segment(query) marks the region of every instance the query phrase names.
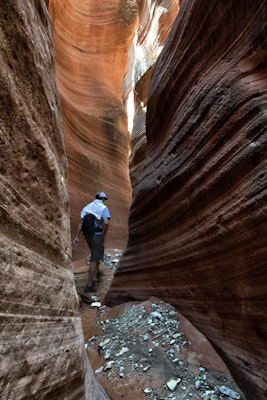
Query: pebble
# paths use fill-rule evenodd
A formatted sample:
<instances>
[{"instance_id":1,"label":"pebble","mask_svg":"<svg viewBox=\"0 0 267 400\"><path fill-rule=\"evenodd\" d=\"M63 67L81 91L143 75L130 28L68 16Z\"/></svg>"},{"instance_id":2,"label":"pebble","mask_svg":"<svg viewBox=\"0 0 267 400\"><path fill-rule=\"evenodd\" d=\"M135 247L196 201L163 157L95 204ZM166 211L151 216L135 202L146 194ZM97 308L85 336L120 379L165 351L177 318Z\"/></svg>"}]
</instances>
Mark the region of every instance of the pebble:
<instances>
[{"instance_id":1,"label":"pebble","mask_svg":"<svg viewBox=\"0 0 267 400\"><path fill-rule=\"evenodd\" d=\"M97 308L101 307L101 303L99 302L92 302L91 305L91 307L96 307Z\"/></svg>"},{"instance_id":2,"label":"pebble","mask_svg":"<svg viewBox=\"0 0 267 400\"><path fill-rule=\"evenodd\" d=\"M157 318L162 321L164 319L160 312L154 311L156 312L152 312L151 315L152 317Z\"/></svg>"},{"instance_id":3,"label":"pebble","mask_svg":"<svg viewBox=\"0 0 267 400\"><path fill-rule=\"evenodd\" d=\"M106 350L106 352L104 354L104 358L105 360L109 359L111 354L111 350L110 349Z\"/></svg>"},{"instance_id":4,"label":"pebble","mask_svg":"<svg viewBox=\"0 0 267 400\"><path fill-rule=\"evenodd\" d=\"M112 360L110 361L105 365L103 369L104 371L108 370L112 368L113 364L115 364L115 361Z\"/></svg>"},{"instance_id":5,"label":"pebble","mask_svg":"<svg viewBox=\"0 0 267 400\"><path fill-rule=\"evenodd\" d=\"M117 357L122 355L129 351L129 348L125 347L123 347L120 351L115 354Z\"/></svg>"},{"instance_id":6,"label":"pebble","mask_svg":"<svg viewBox=\"0 0 267 400\"><path fill-rule=\"evenodd\" d=\"M103 348L112 340L110 338L106 338L104 341L99 343L99 347L102 348Z\"/></svg>"},{"instance_id":7,"label":"pebble","mask_svg":"<svg viewBox=\"0 0 267 400\"><path fill-rule=\"evenodd\" d=\"M145 388L144 390L144 394L145 393L147 394L152 393L152 389L148 388Z\"/></svg>"},{"instance_id":8,"label":"pebble","mask_svg":"<svg viewBox=\"0 0 267 400\"><path fill-rule=\"evenodd\" d=\"M119 370L119 375L122 379L123 378L125 377L124 370L125 370L123 366L121 366Z\"/></svg>"},{"instance_id":9,"label":"pebble","mask_svg":"<svg viewBox=\"0 0 267 400\"><path fill-rule=\"evenodd\" d=\"M199 389L201 386L201 382L202 381L198 380L196 382L195 380L195 385L194 385L196 389Z\"/></svg>"},{"instance_id":10,"label":"pebble","mask_svg":"<svg viewBox=\"0 0 267 400\"><path fill-rule=\"evenodd\" d=\"M171 378L167 383L167 387L172 391L174 391L177 387L177 385L181 382L181 378Z\"/></svg>"},{"instance_id":11,"label":"pebble","mask_svg":"<svg viewBox=\"0 0 267 400\"><path fill-rule=\"evenodd\" d=\"M143 371L146 372L151 368L151 366L147 366L143 368Z\"/></svg>"},{"instance_id":12,"label":"pebble","mask_svg":"<svg viewBox=\"0 0 267 400\"><path fill-rule=\"evenodd\" d=\"M223 395L228 395L230 398L239 400L240 399L240 395L236 392L225 386L220 386L219 389L220 393L225 394Z\"/></svg>"}]
</instances>

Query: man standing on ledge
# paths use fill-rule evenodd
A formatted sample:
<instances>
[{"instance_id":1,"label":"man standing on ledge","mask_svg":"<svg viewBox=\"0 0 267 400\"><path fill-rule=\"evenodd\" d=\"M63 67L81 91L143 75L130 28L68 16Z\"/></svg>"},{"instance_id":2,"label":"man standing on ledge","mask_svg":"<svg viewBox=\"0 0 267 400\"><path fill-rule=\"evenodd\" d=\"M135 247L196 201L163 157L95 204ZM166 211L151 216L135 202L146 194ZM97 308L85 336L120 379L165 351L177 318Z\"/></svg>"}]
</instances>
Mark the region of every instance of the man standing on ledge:
<instances>
[{"instance_id":1,"label":"man standing on ledge","mask_svg":"<svg viewBox=\"0 0 267 400\"><path fill-rule=\"evenodd\" d=\"M94 225L94 233L92 237L90 237L86 234L84 234L85 239L89 247L91 252L90 263L88 273L88 280L83 292L94 292L93 280L98 272L99 264L102 260L104 255L104 241L106 234L108 230L108 225L110 217L109 208L103 203L107 198L104 192L96 192L95 200L88 204L82 209L81 214L81 221L78 226L76 236L73 242L75 246L79 246L79 236L82 229L82 225L83 219L86 214L92 214L95 216Z\"/></svg>"}]
</instances>

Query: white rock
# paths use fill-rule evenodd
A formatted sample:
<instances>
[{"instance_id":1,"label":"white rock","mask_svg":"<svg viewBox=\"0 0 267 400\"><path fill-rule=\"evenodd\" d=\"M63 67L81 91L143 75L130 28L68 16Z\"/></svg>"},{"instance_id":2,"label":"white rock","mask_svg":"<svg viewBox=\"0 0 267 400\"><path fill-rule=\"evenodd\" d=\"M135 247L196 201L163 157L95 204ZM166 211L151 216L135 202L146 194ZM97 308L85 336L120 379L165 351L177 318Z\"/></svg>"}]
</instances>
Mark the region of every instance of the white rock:
<instances>
[{"instance_id":1,"label":"white rock","mask_svg":"<svg viewBox=\"0 0 267 400\"><path fill-rule=\"evenodd\" d=\"M124 372L124 368L122 365L119 370L119 376L122 378L126 377L125 376Z\"/></svg>"},{"instance_id":2,"label":"white rock","mask_svg":"<svg viewBox=\"0 0 267 400\"><path fill-rule=\"evenodd\" d=\"M112 360L107 363L106 364L103 368L104 372L105 371L112 368L112 367L115 362L115 361Z\"/></svg>"},{"instance_id":3,"label":"white rock","mask_svg":"<svg viewBox=\"0 0 267 400\"><path fill-rule=\"evenodd\" d=\"M197 380L196 380L194 385L197 390L199 389L201 385L201 381Z\"/></svg>"},{"instance_id":4,"label":"white rock","mask_svg":"<svg viewBox=\"0 0 267 400\"><path fill-rule=\"evenodd\" d=\"M157 318L162 321L164 319L161 313L157 311L155 311L151 313L151 317L152 316L155 318Z\"/></svg>"},{"instance_id":5,"label":"white rock","mask_svg":"<svg viewBox=\"0 0 267 400\"><path fill-rule=\"evenodd\" d=\"M102 342L99 344L99 347L103 348L112 340L108 338L106 339Z\"/></svg>"},{"instance_id":6,"label":"white rock","mask_svg":"<svg viewBox=\"0 0 267 400\"><path fill-rule=\"evenodd\" d=\"M177 338L182 336L181 333L175 333L171 336L174 338Z\"/></svg>"},{"instance_id":7,"label":"white rock","mask_svg":"<svg viewBox=\"0 0 267 400\"><path fill-rule=\"evenodd\" d=\"M125 347L122 347L122 349L114 355L118 356L117 357L122 355L129 351L129 348Z\"/></svg>"},{"instance_id":8,"label":"white rock","mask_svg":"<svg viewBox=\"0 0 267 400\"><path fill-rule=\"evenodd\" d=\"M92 302L91 305L91 307L96 307L97 308L101 307L101 303L99 302Z\"/></svg>"},{"instance_id":9,"label":"white rock","mask_svg":"<svg viewBox=\"0 0 267 400\"><path fill-rule=\"evenodd\" d=\"M181 382L181 378L171 378L167 383L167 387L172 391L174 391L177 387L177 385Z\"/></svg>"},{"instance_id":10,"label":"white rock","mask_svg":"<svg viewBox=\"0 0 267 400\"><path fill-rule=\"evenodd\" d=\"M111 354L111 350L109 349L108 348L105 352L104 357L105 360L108 360L109 359Z\"/></svg>"},{"instance_id":11,"label":"white rock","mask_svg":"<svg viewBox=\"0 0 267 400\"><path fill-rule=\"evenodd\" d=\"M150 369L150 366L147 366L143 368L143 371L145 372L149 371L147 370Z\"/></svg>"},{"instance_id":12,"label":"white rock","mask_svg":"<svg viewBox=\"0 0 267 400\"><path fill-rule=\"evenodd\" d=\"M148 388L146 388L145 390L144 388L144 393L148 394L151 393L152 393L152 389Z\"/></svg>"},{"instance_id":13,"label":"white rock","mask_svg":"<svg viewBox=\"0 0 267 400\"><path fill-rule=\"evenodd\" d=\"M227 387L223 386L220 386L219 389L219 391L223 394L227 395L232 398L235 399L239 400L240 399L240 395L236 392Z\"/></svg>"}]
</instances>

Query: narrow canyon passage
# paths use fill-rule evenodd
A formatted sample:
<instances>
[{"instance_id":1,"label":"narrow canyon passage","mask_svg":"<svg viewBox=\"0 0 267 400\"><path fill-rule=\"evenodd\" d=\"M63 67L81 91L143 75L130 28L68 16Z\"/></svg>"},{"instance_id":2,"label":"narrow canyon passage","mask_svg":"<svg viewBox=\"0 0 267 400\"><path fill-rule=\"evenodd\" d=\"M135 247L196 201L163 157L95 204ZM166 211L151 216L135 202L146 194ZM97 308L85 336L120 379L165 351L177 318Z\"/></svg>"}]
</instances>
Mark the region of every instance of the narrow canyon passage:
<instances>
[{"instance_id":1,"label":"narrow canyon passage","mask_svg":"<svg viewBox=\"0 0 267 400\"><path fill-rule=\"evenodd\" d=\"M237 7L235 1L212 2L190 1L103 1L100 8L98 1L49 1L48 7L53 28L57 82L63 109L64 138L68 160L68 191L70 199L71 235L75 230L80 209L100 187L109 194L112 219L108 238L108 245L127 249L107 295L109 306L137 299L142 300L156 296L175 306L216 345L249 397L265 397L266 346L261 342L266 329L264 307L266 296L266 211L265 207L266 167L266 75L265 27L266 5L263 1L245 1ZM74 263L87 255L86 245L78 250L74 247L72 257ZM130 137L128 116L130 110L132 116ZM131 147L129 175L128 153Z\"/></svg>"},{"instance_id":2,"label":"narrow canyon passage","mask_svg":"<svg viewBox=\"0 0 267 400\"><path fill-rule=\"evenodd\" d=\"M6 0L0 2L0 115L0 386L1 400L108 400L104 387L113 399L141 400L230 400L267 400L267 317L267 197L267 36L266 32L267 0L102 0ZM88 248L85 242L77 249L72 245L82 207L90 202L99 190L108 194L111 221L105 250L112 254L112 266L103 264L98 290L90 299L78 294L83 286L87 271ZM115 249L124 250L118 263Z\"/></svg>"}]
</instances>

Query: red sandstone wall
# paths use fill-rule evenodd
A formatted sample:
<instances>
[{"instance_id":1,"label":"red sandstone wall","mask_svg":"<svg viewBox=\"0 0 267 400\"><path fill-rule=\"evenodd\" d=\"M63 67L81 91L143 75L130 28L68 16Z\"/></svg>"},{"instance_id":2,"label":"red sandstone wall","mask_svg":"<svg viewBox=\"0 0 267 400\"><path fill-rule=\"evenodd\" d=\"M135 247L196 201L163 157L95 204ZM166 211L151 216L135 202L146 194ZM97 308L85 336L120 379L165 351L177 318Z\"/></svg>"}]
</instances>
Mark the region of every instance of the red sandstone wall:
<instances>
[{"instance_id":1,"label":"red sandstone wall","mask_svg":"<svg viewBox=\"0 0 267 400\"><path fill-rule=\"evenodd\" d=\"M71 262L69 206L66 184L67 163L64 146L60 104L55 79L51 29L47 11L44 1L16 1L4 0L0 5L0 142L0 239L1 257L0 280L1 305L0 322L0 400L39 399L66 399L103 400L108 398L95 380L84 349L84 341Z\"/></svg>"},{"instance_id":2,"label":"red sandstone wall","mask_svg":"<svg viewBox=\"0 0 267 400\"><path fill-rule=\"evenodd\" d=\"M62 102L65 144L68 158L68 190L70 198L70 209L72 238L75 235L81 209L86 204L93 200L96 192L100 190L105 191L109 199L108 204L112 217L107 238L107 245L123 248L127 240L127 232L128 212L131 201L131 189L128 164L129 137L126 112L122 100L122 83L127 63L128 50L138 23L138 6L133 2L121 2L117 0L96 1L88 0L84 1L76 0L49 0L49 11L53 27L57 82ZM82 247L73 250L73 259L81 258L82 253ZM85 253L89 253L87 247L84 243Z\"/></svg>"},{"instance_id":3,"label":"red sandstone wall","mask_svg":"<svg viewBox=\"0 0 267 400\"><path fill-rule=\"evenodd\" d=\"M136 39L129 50L129 58L124 83L124 100L128 107L132 100L134 112L132 123L131 136L131 149L129 161L131 184L134 191L138 183L143 166L146 150L146 119L147 97L152 72L156 61L166 40L175 19L178 13L180 4L179 0L167 1L158 2L151 2L145 1L141 2L139 21L139 25L136 34Z\"/></svg>"},{"instance_id":4,"label":"red sandstone wall","mask_svg":"<svg viewBox=\"0 0 267 400\"><path fill-rule=\"evenodd\" d=\"M266 376L267 365L266 332L266 263L267 257L266 244L267 234L266 201L267 170L266 157L266 96L267 92L266 41L266 2L261 0L237 2L233 0L204 2L196 0L184 2L169 38L153 72L148 99L147 128L147 150L144 168L130 212L128 244L106 299L107 304L112 305L131 300L146 299L154 295L174 305L209 338L223 356L240 386L250 400L263 400L267 397Z\"/></svg>"},{"instance_id":5,"label":"red sandstone wall","mask_svg":"<svg viewBox=\"0 0 267 400\"><path fill-rule=\"evenodd\" d=\"M128 237L128 213L132 198L132 191L129 172L129 161L130 139L126 111L129 94L133 92L136 83L133 77L133 71L136 60L136 48L133 44L134 36L143 54L145 64L153 65L156 61L158 49L165 41L178 8L179 0L163 1L160 5L155 2L124 0L113 0L97 1L87 0L82 2L78 0L49 0L49 11L53 28L57 81L62 103L65 142L68 161L68 190L70 198L70 214L72 239L75 235L81 208L93 199L96 191L103 190L107 193L109 199L108 204L112 216L106 246L124 248ZM88 254L87 244L81 240L81 247L72 249L74 261ZM138 76L140 77L147 71L141 68ZM142 134L144 134L144 118L142 124ZM150 40L146 40L149 32ZM139 167L136 174L140 172Z\"/></svg>"}]
</instances>

